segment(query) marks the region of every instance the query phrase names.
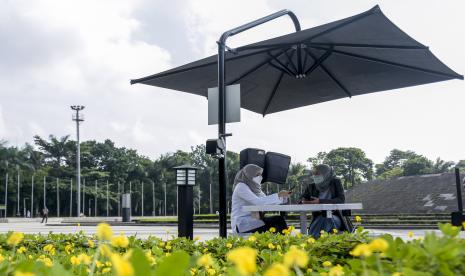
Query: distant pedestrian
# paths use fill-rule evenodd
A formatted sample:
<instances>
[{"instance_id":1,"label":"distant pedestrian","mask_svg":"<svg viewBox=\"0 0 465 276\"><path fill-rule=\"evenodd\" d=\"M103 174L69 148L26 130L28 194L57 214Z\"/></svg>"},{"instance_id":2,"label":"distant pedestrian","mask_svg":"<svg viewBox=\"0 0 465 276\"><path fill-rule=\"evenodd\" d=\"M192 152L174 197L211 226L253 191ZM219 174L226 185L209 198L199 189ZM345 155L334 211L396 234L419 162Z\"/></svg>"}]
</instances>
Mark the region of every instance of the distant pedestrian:
<instances>
[{"instance_id":1,"label":"distant pedestrian","mask_svg":"<svg viewBox=\"0 0 465 276\"><path fill-rule=\"evenodd\" d=\"M31 213L30 210L27 210L26 215L27 218L30 218L31 217Z\"/></svg>"},{"instance_id":2,"label":"distant pedestrian","mask_svg":"<svg viewBox=\"0 0 465 276\"><path fill-rule=\"evenodd\" d=\"M45 222L44 221L44 219L46 224L48 221L48 215L49 211L47 207L45 205L44 208L42 210L42 219L41 223Z\"/></svg>"}]
</instances>

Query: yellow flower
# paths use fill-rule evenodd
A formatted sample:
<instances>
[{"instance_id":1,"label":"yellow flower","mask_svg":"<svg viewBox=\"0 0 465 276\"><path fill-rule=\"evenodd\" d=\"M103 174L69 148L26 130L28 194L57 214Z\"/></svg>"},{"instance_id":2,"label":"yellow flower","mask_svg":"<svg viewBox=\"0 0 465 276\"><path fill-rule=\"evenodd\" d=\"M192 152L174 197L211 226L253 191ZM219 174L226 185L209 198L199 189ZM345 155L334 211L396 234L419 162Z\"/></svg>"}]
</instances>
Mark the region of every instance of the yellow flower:
<instances>
[{"instance_id":1,"label":"yellow flower","mask_svg":"<svg viewBox=\"0 0 465 276\"><path fill-rule=\"evenodd\" d=\"M32 255L28 255L28 259L32 260L33 258L33 256Z\"/></svg>"},{"instance_id":2,"label":"yellow flower","mask_svg":"<svg viewBox=\"0 0 465 276\"><path fill-rule=\"evenodd\" d=\"M105 265L101 262L97 260L96 263L96 267L99 268Z\"/></svg>"},{"instance_id":3,"label":"yellow flower","mask_svg":"<svg viewBox=\"0 0 465 276\"><path fill-rule=\"evenodd\" d=\"M123 235L118 235L120 236L116 236L111 239L111 245L114 247L126 248L129 244L129 241L127 237Z\"/></svg>"},{"instance_id":4,"label":"yellow flower","mask_svg":"<svg viewBox=\"0 0 465 276\"><path fill-rule=\"evenodd\" d=\"M117 276L130 276L134 275L134 270L130 262L128 261L123 259L120 255L116 254L112 254L111 256L111 260L115 270Z\"/></svg>"},{"instance_id":5,"label":"yellow flower","mask_svg":"<svg viewBox=\"0 0 465 276\"><path fill-rule=\"evenodd\" d=\"M400 276L403 275L399 272L395 272L391 275L394 276Z\"/></svg>"},{"instance_id":6,"label":"yellow flower","mask_svg":"<svg viewBox=\"0 0 465 276\"><path fill-rule=\"evenodd\" d=\"M269 232L274 233L276 232L276 228L275 227L271 227L269 230Z\"/></svg>"},{"instance_id":7,"label":"yellow flower","mask_svg":"<svg viewBox=\"0 0 465 276\"><path fill-rule=\"evenodd\" d=\"M302 267L302 268L306 266L308 262L308 256L306 252L300 249L299 249L295 246L291 246L288 252L285 253L284 258L283 260L285 265L289 267L296 266Z\"/></svg>"},{"instance_id":8,"label":"yellow flower","mask_svg":"<svg viewBox=\"0 0 465 276\"><path fill-rule=\"evenodd\" d=\"M80 227L81 226L80 223L77 223L77 227Z\"/></svg>"},{"instance_id":9,"label":"yellow flower","mask_svg":"<svg viewBox=\"0 0 465 276\"><path fill-rule=\"evenodd\" d=\"M226 246L229 250L230 249L232 248L232 244L231 243L227 243Z\"/></svg>"},{"instance_id":10,"label":"yellow flower","mask_svg":"<svg viewBox=\"0 0 465 276\"><path fill-rule=\"evenodd\" d=\"M55 255L55 249L53 245L52 244L48 244L44 246L43 249L43 250L51 255Z\"/></svg>"},{"instance_id":11,"label":"yellow flower","mask_svg":"<svg viewBox=\"0 0 465 276\"><path fill-rule=\"evenodd\" d=\"M282 249L280 245L278 244L276 247L278 251L281 251Z\"/></svg>"},{"instance_id":12,"label":"yellow flower","mask_svg":"<svg viewBox=\"0 0 465 276\"><path fill-rule=\"evenodd\" d=\"M362 220L362 218L361 217L357 215L356 217L355 215L355 221L357 222L361 222Z\"/></svg>"},{"instance_id":13,"label":"yellow flower","mask_svg":"<svg viewBox=\"0 0 465 276\"><path fill-rule=\"evenodd\" d=\"M91 263L91 259L87 254L83 253L82 253L77 256L80 262L87 265Z\"/></svg>"},{"instance_id":14,"label":"yellow flower","mask_svg":"<svg viewBox=\"0 0 465 276\"><path fill-rule=\"evenodd\" d=\"M369 244L369 248L373 251L381 252L385 252L388 249L389 245L387 241L381 238L379 238L372 240Z\"/></svg>"},{"instance_id":15,"label":"yellow flower","mask_svg":"<svg viewBox=\"0 0 465 276\"><path fill-rule=\"evenodd\" d=\"M288 276L289 274L289 270L285 265L278 263L274 263L267 269L263 275L266 276Z\"/></svg>"},{"instance_id":16,"label":"yellow flower","mask_svg":"<svg viewBox=\"0 0 465 276\"><path fill-rule=\"evenodd\" d=\"M332 267L329 271L329 276L340 276L344 275L344 273L343 268L339 265Z\"/></svg>"},{"instance_id":17,"label":"yellow flower","mask_svg":"<svg viewBox=\"0 0 465 276\"><path fill-rule=\"evenodd\" d=\"M152 255L152 254L151 250L147 250L145 254L146 257L151 265L152 265L156 264L156 260L155 259Z\"/></svg>"},{"instance_id":18,"label":"yellow flower","mask_svg":"<svg viewBox=\"0 0 465 276\"><path fill-rule=\"evenodd\" d=\"M207 269L208 274L211 275L215 275L216 272L215 269L211 268L209 269Z\"/></svg>"},{"instance_id":19,"label":"yellow flower","mask_svg":"<svg viewBox=\"0 0 465 276\"><path fill-rule=\"evenodd\" d=\"M253 249L249 247L241 247L230 251L227 255L227 260L235 264L238 271L241 275L254 274L257 268L256 263L257 250Z\"/></svg>"},{"instance_id":20,"label":"yellow flower","mask_svg":"<svg viewBox=\"0 0 465 276\"><path fill-rule=\"evenodd\" d=\"M329 267L333 265L332 264L330 261L325 261L325 263L324 261L322 265L325 267Z\"/></svg>"},{"instance_id":21,"label":"yellow flower","mask_svg":"<svg viewBox=\"0 0 465 276\"><path fill-rule=\"evenodd\" d=\"M311 244L315 243L317 241L313 238L311 237L307 239L307 242Z\"/></svg>"},{"instance_id":22,"label":"yellow flower","mask_svg":"<svg viewBox=\"0 0 465 276\"><path fill-rule=\"evenodd\" d=\"M371 255L372 255L372 250L369 245L365 244L359 244L351 251L350 252L351 255L357 257L362 256L367 257Z\"/></svg>"},{"instance_id":23,"label":"yellow flower","mask_svg":"<svg viewBox=\"0 0 465 276\"><path fill-rule=\"evenodd\" d=\"M195 241L193 242L198 241L201 239L199 236L195 236L193 240Z\"/></svg>"},{"instance_id":24,"label":"yellow flower","mask_svg":"<svg viewBox=\"0 0 465 276\"><path fill-rule=\"evenodd\" d=\"M110 273L111 272L111 268L110 267L106 267L102 269L102 274Z\"/></svg>"},{"instance_id":25,"label":"yellow flower","mask_svg":"<svg viewBox=\"0 0 465 276\"><path fill-rule=\"evenodd\" d=\"M73 255L70 259L70 263L74 266L80 265L81 262L80 261L78 257L74 256Z\"/></svg>"},{"instance_id":26,"label":"yellow flower","mask_svg":"<svg viewBox=\"0 0 465 276\"><path fill-rule=\"evenodd\" d=\"M253 242L254 242L258 239L256 237L252 235L252 237L251 235L248 239L248 241Z\"/></svg>"},{"instance_id":27,"label":"yellow flower","mask_svg":"<svg viewBox=\"0 0 465 276\"><path fill-rule=\"evenodd\" d=\"M104 244L100 246L100 253L104 256L108 257L111 256L111 252L112 254L110 247L105 244Z\"/></svg>"},{"instance_id":28,"label":"yellow flower","mask_svg":"<svg viewBox=\"0 0 465 276\"><path fill-rule=\"evenodd\" d=\"M195 268L191 268L190 271L191 276L193 276L197 273L197 269Z\"/></svg>"},{"instance_id":29,"label":"yellow flower","mask_svg":"<svg viewBox=\"0 0 465 276\"><path fill-rule=\"evenodd\" d=\"M8 237L7 242L7 244L14 247L18 245L24 238L24 234L20 232L14 232Z\"/></svg>"},{"instance_id":30,"label":"yellow flower","mask_svg":"<svg viewBox=\"0 0 465 276\"><path fill-rule=\"evenodd\" d=\"M4 259L3 255L0 254L0 262L3 262L5 258Z\"/></svg>"},{"instance_id":31,"label":"yellow flower","mask_svg":"<svg viewBox=\"0 0 465 276\"><path fill-rule=\"evenodd\" d=\"M415 237L414 236L414 233L410 231L408 233L408 237L411 238Z\"/></svg>"},{"instance_id":32,"label":"yellow flower","mask_svg":"<svg viewBox=\"0 0 465 276\"><path fill-rule=\"evenodd\" d=\"M333 228L332 231L335 235L336 234L338 233L338 230L335 228Z\"/></svg>"},{"instance_id":33,"label":"yellow flower","mask_svg":"<svg viewBox=\"0 0 465 276\"><path fill-rule=\"evenodd\" d=\"M25 252L26 252L26 248L23 246L21 246L21 247L17 249L17 253L21 254Z\"/></svg>"},{"instance_id":34,"label":"yellow flower","mask_svg":"<svg viewBox=\"0 0 465 276\"><path fill-rule=\"evenodd\" d=\"M99 240L103 240L110 241L113 235L113 232L110 226L106 223L99 223L97 227L97 236Z\"/></svg>"},{"instance_id":35,"label":"yellow flower","mask_svg":"<svg viewBox=\"0 0 465 276\"><path fill-rule=\"evenodd\" d=\"M310 268L308 268L307 271L307 273L310 273L314 271Z\"/></svg>"},{"instance_id":36,"label":"yellow flower","mask_svg":"<svg viewBox=\"0 0 465 276\"><path fill-rule=\"evenodd\" d=\"M89 239L87 242L89 247L92 248L96 247L95 246L95 244L93 240Z\"/></svg>"},{"instance_id":37,"label":"yellow flower","mask_svg":"<svg viewBox=\"0 0 465 276\"><path fill-rule=\"evenodd\" d=\"M328 273L326 272L320 272L320 276L328 276Z\"/></svg>"},{"instance_id":38,"label":"yellow flower","mask_svg":"<svg viewBox=\"0 0 465 276\"><path fill-rule=\"evenodd\" d=\"M71 244L67 244L65 247L65 251L68 255L72 253L73 251L73 246Z\"/></svg>"},{"instance_id":39,"label":"yellow flower","mask_svg":"<svg viewBox=\"0 0 465 276\"><path fill-rule=\"evenodd\" d=\"M203 255L197 259L197 265L202 267L206 267L214 265L213 264L213 260L210 254L205 254Z\"/></svg>"},{"instance_id":40,"label":"yellow flower","mask_svg":"<svg viewBox=\"0 0 465 276\"><path fill-rule=\"evenodd\" d=\"M166 244L165 249L170 250L172 249L171 245L167 245Z\"/></svg>"},{"instance_id":41,"label":"yellow flower","mask_svg":"<svg viewBox=\"0 0 465 276\"><path fill-rule=\"evenodd\" d=\"M38 260L42 262L48 267L52 267L53 265L53 263L51 259L47 257L43 258L39 258Z\"/></svg>"},{"instance_id":42,"label":"yellow flower","mask_svg":"<svg viewBox=\"0 0 465 276\"><path fill-rule=\"evenodd\" d=\"M14 274L14 276L35 276L35 274L31 272L27 272L15 271Z\"/></svg>"},{"instance_id":43,"label":"yellow flower","mask_svg":"<svg viewBox=\"0 0 465 276\"><path fill-rule=\"evenodd\" d=\"M275 246L271 243L269 243L268 246L268 248L272 250L273 249L275 249Z\"/></svg>"}]
</instances>

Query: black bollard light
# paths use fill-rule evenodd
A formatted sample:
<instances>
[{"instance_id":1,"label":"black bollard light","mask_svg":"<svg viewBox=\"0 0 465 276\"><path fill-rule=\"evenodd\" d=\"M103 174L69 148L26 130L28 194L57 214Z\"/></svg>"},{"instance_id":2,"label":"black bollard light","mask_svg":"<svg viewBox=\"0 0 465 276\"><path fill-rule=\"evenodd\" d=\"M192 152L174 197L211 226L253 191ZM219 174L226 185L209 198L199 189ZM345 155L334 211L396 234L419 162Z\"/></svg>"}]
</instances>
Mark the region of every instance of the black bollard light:
<instances>
[{"instance_id":1,"label":"black bollard light","mask_svg":"<svg viewBox=\"0 0 465 276\"><path fill-rule=\"evenodd\" d=\"M129 193L126 193L122 194L122 221L125 222L130 222L131 220L131 194Z\"/></svg>"},{"instance_id":2,"label":"black bollard light","mask_svg":"<svg viewBox=\"0 0 465 276\"><path fill-rule=\"evenodd\" d=\"M173 167L176 171L176 181L178 192L178 237L185 237L193 240L193 188L196 183L196 171L199 169L190 165L182 165L184 166Z\"/></svg>"}]
</instances>

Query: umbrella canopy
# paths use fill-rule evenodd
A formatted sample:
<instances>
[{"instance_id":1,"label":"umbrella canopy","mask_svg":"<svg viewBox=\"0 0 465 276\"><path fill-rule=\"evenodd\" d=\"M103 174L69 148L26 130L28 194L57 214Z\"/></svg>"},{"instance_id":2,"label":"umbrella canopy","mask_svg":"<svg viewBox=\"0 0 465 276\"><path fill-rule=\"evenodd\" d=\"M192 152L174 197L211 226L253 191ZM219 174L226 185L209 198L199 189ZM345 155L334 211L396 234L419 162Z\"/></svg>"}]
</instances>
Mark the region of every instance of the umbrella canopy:
<instances>
[{"instance_id":1,"label":"umbrella canopy","mask_svg":"<svg viewBox=\"0 0 465 276\"><path fill-rule=\"evenodd\" d=\"M337 99L393 89L453 79L464 78L449 68L431 53L427 47L410 37L388 19L381 11L380 7L376 6L366 12L347 18L323 25L226 51L225 62L226 69L225 80L226 85L241 84L241 107L263 115ZM217 54L173 69L139 79L131 80L131 84L140 83L206 96L208 88L217 86Z\"/></svg>"}]
</instances>

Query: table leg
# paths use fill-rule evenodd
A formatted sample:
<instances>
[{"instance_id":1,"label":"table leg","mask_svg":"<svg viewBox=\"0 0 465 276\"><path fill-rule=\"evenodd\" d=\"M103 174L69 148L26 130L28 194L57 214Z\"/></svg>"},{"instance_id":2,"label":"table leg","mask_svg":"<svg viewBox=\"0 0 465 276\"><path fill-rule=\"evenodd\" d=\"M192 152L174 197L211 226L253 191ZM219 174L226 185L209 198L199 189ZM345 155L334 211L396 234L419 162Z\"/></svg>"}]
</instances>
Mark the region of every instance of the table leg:
<instances>
[{"instance_id":1,"label":"table leg","mask_svg":"<svg viewBox=\"0 0 465 276\"><path fill-rule=\"evenodd\" d=\"M307 234L307 216L306 212L301 212L300 215L300 230L301 234Z\"/></svg>"}]
</instances>

